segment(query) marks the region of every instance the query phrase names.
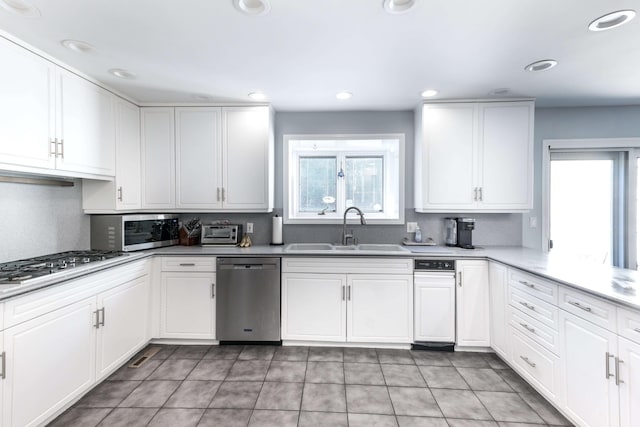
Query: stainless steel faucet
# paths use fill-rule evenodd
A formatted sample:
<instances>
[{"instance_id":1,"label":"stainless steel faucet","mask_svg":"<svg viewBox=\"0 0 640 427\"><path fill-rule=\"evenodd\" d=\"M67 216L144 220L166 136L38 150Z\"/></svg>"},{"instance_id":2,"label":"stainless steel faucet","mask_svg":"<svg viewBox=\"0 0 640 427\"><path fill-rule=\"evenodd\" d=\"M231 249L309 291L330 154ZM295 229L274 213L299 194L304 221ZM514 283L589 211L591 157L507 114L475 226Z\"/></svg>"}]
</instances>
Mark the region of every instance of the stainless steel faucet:
<instances>
[{"instance_id":1,"label":"stainless steel faucet","mask_svg":"<svg viewBox=\"0 0 640 427\"><path fill-rule=\"evenodd\" d=\"M359 208L355 206L351 206L344 211L343 220L342 244L345 246L349 244L348 242L350 238L355 244L355 239L352 233L347 233L346 226L347 215L350 210L355 210L360 217L360 222L362 225L366 225L366 221L363 212Z\"/></svg>"}]
</instances>

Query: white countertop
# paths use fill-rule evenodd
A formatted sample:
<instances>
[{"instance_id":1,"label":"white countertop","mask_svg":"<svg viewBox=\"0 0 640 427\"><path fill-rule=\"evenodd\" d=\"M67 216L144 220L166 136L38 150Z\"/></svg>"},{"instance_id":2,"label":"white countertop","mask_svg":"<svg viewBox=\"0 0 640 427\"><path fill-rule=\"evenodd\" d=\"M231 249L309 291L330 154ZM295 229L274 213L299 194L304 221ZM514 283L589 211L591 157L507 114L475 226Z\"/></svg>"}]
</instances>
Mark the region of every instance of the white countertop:
<instances>
[{"instance_id":1,"label":"white countertop","mask_svg":"<svg viewBox=\"0 0 640 427\"><path fill-rule=\"evenodd\" d=\"M486 247L472 250L437 246L407 246L408 252L367 253L356 251L309 251L294 253L286 252L286 246L255 245L249 248L222 246L176 246L132 253L128 256L90 264L85 267L27 281L22 286L6 291L0 291L0 300L12 297L111 267L153 255L164 256L253 256L332 257L388 257L421 258L488 259L579 289L633 309L640 310L640 275L637 271L585 263L574 257L519 247ZM630 284L638 290L634 293L612 285L613 281Z\"/></svg>"}]
</instances>

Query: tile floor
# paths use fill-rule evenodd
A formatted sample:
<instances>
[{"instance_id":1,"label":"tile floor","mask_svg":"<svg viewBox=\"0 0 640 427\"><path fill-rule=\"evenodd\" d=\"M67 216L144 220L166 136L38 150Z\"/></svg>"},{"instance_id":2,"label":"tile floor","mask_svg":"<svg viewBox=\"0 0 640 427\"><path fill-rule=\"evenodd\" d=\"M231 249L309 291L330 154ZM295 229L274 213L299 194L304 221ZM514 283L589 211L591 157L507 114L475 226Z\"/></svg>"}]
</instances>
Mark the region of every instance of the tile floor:
<instances>
[{"instance_id":1,"label":"tile floor","mask_svg":"<svg viewBox=\"0 0 640 427\"><path fill-rule=\"evenodd\" d=\"M50 426L172 426L344 426L515 427L571 424L494 354L476 353L448 353L420 351L340 348L250 346L154 346L162 349L139 368L123 367L89 393L53 422Z\"/></svg>"}]
</instances>

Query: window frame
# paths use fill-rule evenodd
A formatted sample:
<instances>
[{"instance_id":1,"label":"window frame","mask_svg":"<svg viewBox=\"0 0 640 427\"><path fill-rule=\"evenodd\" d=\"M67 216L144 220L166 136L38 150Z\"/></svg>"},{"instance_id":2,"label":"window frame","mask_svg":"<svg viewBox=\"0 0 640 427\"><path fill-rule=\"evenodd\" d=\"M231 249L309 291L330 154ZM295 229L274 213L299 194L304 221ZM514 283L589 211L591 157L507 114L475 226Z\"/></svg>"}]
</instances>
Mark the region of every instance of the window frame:
<instances>
[{"instance_id":1,"label":"window frame","mask_svg":"<svg viewBox=\"0 0 640 427\"><path fill-rule=\"evenodd\" d=\"M365 212L367 224L404 224L405 196L405 134L311 134L283 135L283 223L288 224L343 224L343 213L346 201L345 192L346 184L337 185L336 204L336 212L328 212L324 215L318 215L318 212L303 213L293 211L298 204L298 192L296 187L299 181L299 163L297 159L301 157L321 157L336 156L338 171L340 167L340 158L355 157L383 157L383 200L397 209L397 216L387 217ZM293 141L324 141L393 140L398 140L398 146L397 165L392 164L388 155L385 151L366 148L347 150L322 150L315 153L305 149L295 150L292 146ZM397 191L396 196L390 200L386 201L388 194ZM349 221L360 219L355 215L349 215ZM397 169L397 183L392 175ZM396 189L389 187L398 185ZM397 208L395 203L393 199L397 200Z\"/></svg>"}]
</instances>

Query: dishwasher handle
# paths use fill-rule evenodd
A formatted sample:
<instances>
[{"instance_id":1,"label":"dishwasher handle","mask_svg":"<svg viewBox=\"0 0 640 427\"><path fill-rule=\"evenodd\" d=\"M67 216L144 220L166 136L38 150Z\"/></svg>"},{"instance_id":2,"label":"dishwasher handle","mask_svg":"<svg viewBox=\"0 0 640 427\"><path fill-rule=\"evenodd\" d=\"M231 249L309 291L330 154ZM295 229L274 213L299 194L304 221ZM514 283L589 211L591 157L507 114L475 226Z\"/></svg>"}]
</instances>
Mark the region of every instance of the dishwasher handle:
<instances>
[{"instance_id":1,"label":"dishwasher handle","mask_svg":"<svg viewBox=\"0 0 640 427\"><path fill-rule=\"evenodd\" d=\"M223 269L244 270L268 270L275 269L277 265L271 264L234 264L232 265L220 267Z\"/></svg>"}]
</instances>

